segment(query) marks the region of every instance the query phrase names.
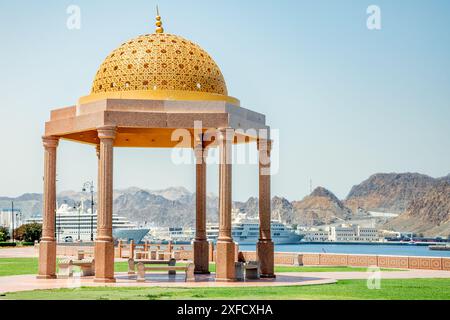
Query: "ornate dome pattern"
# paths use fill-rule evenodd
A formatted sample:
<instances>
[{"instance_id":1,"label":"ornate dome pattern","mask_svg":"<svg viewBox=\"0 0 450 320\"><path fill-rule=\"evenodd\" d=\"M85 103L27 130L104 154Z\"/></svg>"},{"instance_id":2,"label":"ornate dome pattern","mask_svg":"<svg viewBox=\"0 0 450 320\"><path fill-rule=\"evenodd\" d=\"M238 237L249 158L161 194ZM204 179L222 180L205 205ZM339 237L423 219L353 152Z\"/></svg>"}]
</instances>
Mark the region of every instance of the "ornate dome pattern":
<instances>
[{"instance_id":1,"label":"ornate dome pattern","mask_svg":"<svg viewBox=\"0 0 450 320\"><path fill-rule=\"evenodd\" d=\"M115 50L104 60L97 73L92 87L91 94L110 92L165 90L176 90L196 92L205 92L227 96L228 92L224 78L219 68L212 58L202 48L190 41L178 36L164 33L155 33L140 36L125 43Z\"/></svg>"}]
</instances>

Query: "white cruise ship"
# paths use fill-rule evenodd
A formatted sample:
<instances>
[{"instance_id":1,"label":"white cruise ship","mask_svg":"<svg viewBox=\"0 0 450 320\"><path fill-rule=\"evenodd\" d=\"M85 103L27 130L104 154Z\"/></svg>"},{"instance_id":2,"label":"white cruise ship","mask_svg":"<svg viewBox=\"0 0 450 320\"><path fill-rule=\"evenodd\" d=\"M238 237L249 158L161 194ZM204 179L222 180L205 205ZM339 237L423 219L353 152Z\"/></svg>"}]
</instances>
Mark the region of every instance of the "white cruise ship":
<instances>
[{"instance_id":1,"label":"white cruise ship","mask_svg":"<svg viewBox=\"0 0 450 320\"><path fill-rule=\"evenodd\" d=\"M259 239L259 218L247 218L246 214L233 210L232 232L233 240L239 244L256 244ZM147 239L151 241L171 241L175 243L190 243L195 237L195 228L171 227L168 228L152 228ZM273 220L271 224L272 239L275 244L294 244L300 242L301 236L295 233L292 228L279 221ZM216 242L219 234L219 224L207 224L207 237L209 241Z\"/></svg>"},{"instance_id":2,"label":"white cruise ship","mask_svg":"<svg viewBox=\"0 0 450 320\"><path fill-rule=\"evenodd\" d=\"M233 211L232 232L233 240L239 244L254 244L258 242L259 238L259 218L248 218L246 214L244 213ZM300 241L301 237L294 232L290 226L287 226L280 221L276 220L271 220L271 229L272 241L276 244L294 244ZM209 241L217 241L219 230L218 224L207 224L207 236Z\"/></svg>"},{"instance_id":3,"label":"white cruise ship","mask_svg":"<svg viewBox=\"0 0 450 320\"><path fill-rule=\"evenodd\" d=\"M87 242L91 241L91 230L95 241L97 227L97 213L95 210L93 215L90 209L86 210L83 205L79 208L75 208L65 203L58 208L56 215L56 237L58 242L77 242L75 241ZM149 228L139 228L124 217L113 214L113 237L117 240L123 240L128 241L132 240L136 243L140 242L148 232ZM42 223L42 217L28 219L28 222L33 222Z\"/></svg>"}]
</instances>

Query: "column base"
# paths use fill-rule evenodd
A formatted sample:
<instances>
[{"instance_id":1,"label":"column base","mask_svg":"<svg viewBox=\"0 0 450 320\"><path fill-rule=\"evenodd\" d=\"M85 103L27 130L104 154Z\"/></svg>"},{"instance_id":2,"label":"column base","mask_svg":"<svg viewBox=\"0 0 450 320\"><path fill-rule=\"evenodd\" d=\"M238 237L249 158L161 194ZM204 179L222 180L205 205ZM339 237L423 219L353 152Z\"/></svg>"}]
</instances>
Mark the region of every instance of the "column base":
<instances>
[{"instance_id":1,"label":"column base","mask_svg":"<svg viewBox=\"0 0 450 320\"><path fill-rule=\"evenodd\" d=\"M95 277L94 282L115 282L114 275L114 243L111 241L107 241L97 240L95 243Z\"/></svg>"},{"instance_id":2,"label":"column base","mask_svg":"<svg viewBox=\"0 0 450 320\"><path fill-rule=\"evenodd\" d=\"M235 243L232 241L221 241L219 240L216 245L217 250L216 265L216 281L223 281L227 282L232 281L236 281L235 272Z\"/></svg>"},{"instance_id":3,"label":"column base","mask_svg":"<svg viewBox=\"0 0 450 320\"><path fill-rule=\"evenodd\" d=\"M55 275L40 275L36 276L36 279L41 280L46 280L57 279L57 276Z\"/></svg>"},{"instance_id":4,"label":"column base","mask_svg":"<svg viewBox=\"0 0 450 320\"><path fill-rule=\"evenodd\" d=\"M276 277L276 275L274 274L260 274L260 278L265 279L275 279Z\"/></svg>"},{"instance_id":5,"label":"column base","mask_svg":"<svg viewBox=\"0 0 450 320\"><path fill-rule=\"evenodd\" d=\"M215 281L218 282L237 282L237 280L235 279L219 278L216 278Z\"/></svg>"},{"instance_id":6,"label":"column base","mask_svg":"<svg viewBox=\"0 0 450 320\"><path fill-rule=\"evenodd\" d=\"M194 240L193 245L193 258L195 266L195 270L194 273L197 274L210 274L209 269L209 245L207 241L205 240Z\"/></svg>"},{"instance_id":7,"label":"column base","mask_svg":"<svg viewBox=\"0 0 450 320\"><path fill-rule=\"evenodd\" d=\"M37 279L56 279L56 241L42 241L39 245L39 268Z\"/></svg>"},{"instance_id":8,"label":"column base","mask_svg":"<svg viewBox=\"0 0 450 320\"><path fill-rule=\"evenodd\" d=\"M116 281L116 279L114 278L94 278L94 282L97 283L115 283Z\"/></svg>"},{"instance_id":9,"label":"column base","mask_svg":"<svg viewBox=\"0 0 450 320\"><path fill-rule=\"evenodd\" d=\"M194 271L194 274L197 275L209 275L212 273L209 271Z\"/></svg>"},{"instance_id":10,"label":"column base","mask_svg":"<svg viewBox=\"0 0 450 320\"><path fill-rule=\"evenodd\" d=\"M260 278L275 278L274 269L274 245L273 241L269 240L270 241L258 241L256 251L258 261L260 262Z\"/></svg>"}]
</instances>

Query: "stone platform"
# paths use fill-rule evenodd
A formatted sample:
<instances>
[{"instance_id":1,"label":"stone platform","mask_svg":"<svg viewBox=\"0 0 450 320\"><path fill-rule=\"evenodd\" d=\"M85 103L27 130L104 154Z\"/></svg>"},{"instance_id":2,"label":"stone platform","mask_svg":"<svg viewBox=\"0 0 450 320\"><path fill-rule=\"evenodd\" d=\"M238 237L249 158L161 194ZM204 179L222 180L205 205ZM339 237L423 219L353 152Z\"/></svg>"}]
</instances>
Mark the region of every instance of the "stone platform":
<instances>
[{"instance_id":1,"label":"stone platform","mask_svg":"<svg viewBox=\"0 0 450 320\"><path fill-rule=\"evenodd\" d=\"M77 288L82 286L97 287L167 287L197 288L216 287L259 287L282 286L297 286L327 284L336 283L334 279L319 277L314 277L303 274L292 275L288 273L278 274L276 279L249 280L241 282L215 282L215 274L207 275L196 275L196 282L184 282L185 277L183 272L174 277L170 277L165 273L154 273L146 274L146 283L140 283L136 282L136 276L130 276L126 273L116 273L116 283L95 283L93 277L79 278L75 273L74 278L64 279L37 280L35 275L29 275L5 277L0 277L0 293L36 290L67 288Z\"/></svg>"}]
</instances>

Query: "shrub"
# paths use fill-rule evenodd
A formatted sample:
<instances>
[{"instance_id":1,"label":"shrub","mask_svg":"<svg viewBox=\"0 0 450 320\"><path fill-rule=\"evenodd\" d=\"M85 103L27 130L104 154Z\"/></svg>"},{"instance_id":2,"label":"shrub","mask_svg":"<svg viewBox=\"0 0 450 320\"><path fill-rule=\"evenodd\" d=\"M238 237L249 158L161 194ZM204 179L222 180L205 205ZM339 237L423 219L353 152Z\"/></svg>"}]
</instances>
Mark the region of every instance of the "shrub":
<instances>
[{"instance_id":1,"label":"shrub","mask_svg":"<svg viewBox=\"0 0 450 320\"><path fill-rule=\"evenodd\" d=\"M9 240L10 236L9 238L9 230L7 228L3 227L0 226L0 242L3 242Z\"/></svg>"},{"instance_id":2,"label":"shrub","mask_svg":"<svg viewBox=\"0 0 450 320\"><path fill-rule=\"evenodd\" d=\"M21 242L20 245L23 246L34 246L34 242Z\"/></svg>"},{"instance_id":3,"label":"shrub","mask_svg":"<svg viewBox=\"0 0 450 320\"><path fill-rule=\"evenodd\" d=\"M15 243L9 242L0 242L0 247L14 247L18 244Z\"/></svg>"},{"instance_id":4,"label":"shrub","mask_svg":"<svg viewBox=\"0 0 450 320\"><path fill-rule=\"evenodd\" d=\"M32 223L30 224L25 224L21 226L14 231L14 236L15 240L26 242L33 242L33 244L35 240L40 240L42 233L42 224Z\"/></svg>"}]
</instances>

